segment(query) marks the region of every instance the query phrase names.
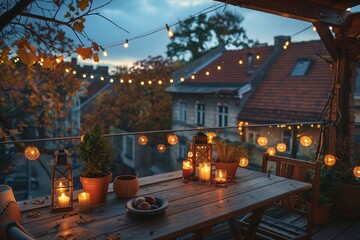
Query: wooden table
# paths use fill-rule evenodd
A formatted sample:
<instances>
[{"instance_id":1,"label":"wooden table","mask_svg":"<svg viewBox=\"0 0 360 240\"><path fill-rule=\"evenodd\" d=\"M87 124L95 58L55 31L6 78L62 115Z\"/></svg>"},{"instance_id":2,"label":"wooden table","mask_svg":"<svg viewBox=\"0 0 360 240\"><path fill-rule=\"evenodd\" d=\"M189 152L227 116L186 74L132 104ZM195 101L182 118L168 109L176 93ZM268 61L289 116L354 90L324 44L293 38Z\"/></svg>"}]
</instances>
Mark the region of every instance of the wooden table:
<instances>
[{"instance_id":1,"label":"wooden table","mask_svg":"<svg viewBox=\"0 0 360 240\"><path fill-rule=\"evenodd\" d=\"M236 183L229 184L225 187L219 187L214 184L204 185L197 182L183 182L180 171L157 175L140 179L140 189L137 196L150 194L169 200L169 206L163 215L150 218L143 218L133 217L127 213L124 206L127 201L126 199L116 199L115 194L110 191L105 204L94 206L89 214L77 214L69 216L64 213L51 213L48 204L49 199L43 204L37 205L21 202L23 226L38 239L94 239L172 239L190 233L200 231L214 225L234 218L245 213L262 209L275 201L292 194L297 191L311 188L311 184L304 183L292 180L274 176L270 178L265 174L260 172L239 168L237 172ZM36 218L29 218L28 213L40 212L40 216ZM79 224L80 217L88 221L83 224ZM74 205L75 213L78 206L77 200Z\"/></svg>"}]
</instances>

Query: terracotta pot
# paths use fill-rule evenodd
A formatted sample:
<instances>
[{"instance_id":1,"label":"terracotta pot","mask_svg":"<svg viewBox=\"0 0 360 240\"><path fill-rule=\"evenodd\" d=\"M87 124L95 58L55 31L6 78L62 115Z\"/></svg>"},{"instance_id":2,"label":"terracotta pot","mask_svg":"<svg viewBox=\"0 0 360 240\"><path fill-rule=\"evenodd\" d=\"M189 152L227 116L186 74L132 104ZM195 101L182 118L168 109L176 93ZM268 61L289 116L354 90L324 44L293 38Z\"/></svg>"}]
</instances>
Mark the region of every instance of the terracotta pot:
<instances>
[{"instance_id":1,"label":"terracotta pot","mask_svg":"<svg viewBox=\"0 0 360 240\"><path fill-rule=\"evenodd\" d=\"M88 178L80 176L80 180L82 184L84 191L90 193L90 201L91 205L95 205L103 203L106 201L107 191L108 193L108 187L111 180L112 175L110 172L108 176L97 178Z\"/></svg>"},{"instance_id":2,"label":"terracotta pot","mask_svg":"<svg viewBox=\"0 0 360 240\"><path fill-rule=\"evenodd\" d=\"M219 162L215 162L214 165L216 169L223 169L227 171L227 175L230 177L234 177L236 174L237 168L239 167L239 163L238 162L226 163Z\"/></svg>"},{"instance_id":3,"label":"terracotta pot","mask_svg":"<svg viewBox=\"0 0 360 240\"><path fill-rule=\"evenodd\" d=\"M359 220L360 218L360 185L358 184L353 184L341 183L338 187L336 192L332 200L333 202L333 207L331 208L331 212L338 216L349 219Z\"/></svg>"},{"instance_id":4,"label":"terracotta pot","mask_svg":"<svg viewBox=\"0 0 360 240\"><path fill-rule=\"evenodd\" d=\"M331 203L328 204L316 205L314 211L314 225L324 225L328 223L329 221L330 209L333 204ZM308 204L310 204L309 202Z\"/></svg>"},{"instance_id":5,"label":"terracotta pot","mask_svg":"<svg viewBox=\"0 0 360 240\"><path fill-rule=\"evenodd\" d=\"M137 176L133 175L120 175L122 176L118 176L114 179L113 186L114 193L116 194L117 198L133 198L137 193L139 188L139 184Z\"/></svg>"}]
</instances>

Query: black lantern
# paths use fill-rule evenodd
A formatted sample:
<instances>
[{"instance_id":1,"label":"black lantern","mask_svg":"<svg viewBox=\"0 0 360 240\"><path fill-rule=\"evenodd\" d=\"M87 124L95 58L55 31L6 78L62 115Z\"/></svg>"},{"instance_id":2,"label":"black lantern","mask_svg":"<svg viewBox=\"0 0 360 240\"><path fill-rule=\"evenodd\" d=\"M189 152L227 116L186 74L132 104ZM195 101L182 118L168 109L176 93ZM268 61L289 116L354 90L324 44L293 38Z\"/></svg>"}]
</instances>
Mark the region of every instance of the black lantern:
<instances>
[{"instance_id":1,"label":"black lantern","mask_svg":"<svg viewBox=\"0 0 360 240\"><path fill-rule=\"evenodd\" d=\"M73 209L73 184L72 163L69 158L64 164L62 161L58 162L56 158L50 161L51 165L51 170L52 192L52 197L51 208L52 212L68 211Z\"/></svg>"}]
</instances>

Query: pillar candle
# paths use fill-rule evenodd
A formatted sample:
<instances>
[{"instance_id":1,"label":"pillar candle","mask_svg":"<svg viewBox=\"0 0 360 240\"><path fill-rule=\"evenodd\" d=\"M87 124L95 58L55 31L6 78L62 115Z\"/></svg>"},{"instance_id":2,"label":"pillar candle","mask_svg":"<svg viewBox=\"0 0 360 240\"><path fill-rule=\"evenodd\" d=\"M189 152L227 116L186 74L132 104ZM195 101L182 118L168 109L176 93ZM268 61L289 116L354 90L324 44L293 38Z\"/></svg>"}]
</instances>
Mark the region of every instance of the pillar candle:
<instances>
[{"instance_id":1,"label":"pillar candle","mask_svg":"<svg viewBox=\"0 0 360 240\"><path fill-rule=\"evenodd\" d=\"M69 206L69 199L70 199L69 197L64 194L66 193L61 193L63 194L59 197L58 198L58 204L59 208L64 208Z\"/></svg>"},{"instance_id":2,"label":"pillar candle","mask_svg":"<svg viewBox=\"0 0 360 240\"><path fill-rule=\"evenodd\" d=\"M204 163L200 163L199 166L199 178L200 182L204 182L206 183L210 182L211 174L211 163L205 162Z\"/></svg>"},{"instance_id":3,"label":"pillar candle","mask_svg":"<svg viewBox=\"0 0 360 240\"><path fill-rule=\"evenodd\" d=\"M79 208L79 212L82 213L89 212L90 210L90 194L86 192L83 192L78 194Z\"/></svg>"}]
</instances>

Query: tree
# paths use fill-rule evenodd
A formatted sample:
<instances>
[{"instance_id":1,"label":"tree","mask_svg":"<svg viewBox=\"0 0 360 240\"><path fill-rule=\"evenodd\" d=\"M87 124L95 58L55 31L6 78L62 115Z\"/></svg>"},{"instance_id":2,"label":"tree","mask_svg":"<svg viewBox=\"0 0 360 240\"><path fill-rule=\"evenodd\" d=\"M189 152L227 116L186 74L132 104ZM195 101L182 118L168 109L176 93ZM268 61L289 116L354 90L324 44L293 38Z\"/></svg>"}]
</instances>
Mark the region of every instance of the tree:
<instances>
[{"instance_id":1,"label":"tree","mask_svg":"<svg viewBox=\"0 0 360 240\"><path fill-rule=\"evenodd\" d=\"M109 19L97 12L101 8L109 4L112 0L110 0L101 5L97 6L93 6L93 0L79 0L75 1L69 0L55 0L51 1L41 0L16 0L12 1L1 1L0 6L0 64L6 64L9 59L17 56L26 66L31 66L38 61L42 61L42 67L54 69L59 61L63 60L63 55L69 55L75 51L82 56L82 59L93 58L95 62L99 61L98 51L105 50L88 36L85 30L85 24L87 17L93 16L97 16L106 20L121 28ZM74 48L74 42L72 38L67 37L64 31L66 28L72 31L76 39L80 42L80 46ZM87 41L90 43L86 48L83 41Z\"/></svg>"},{"instance_id":2,"label":"tree","mask_svg":"<svg viewBox=\"0 0 360 240\"><path fill-rule=\"evenodd\" d=\"M218 12L214 15L208 17L207 15L203 14L193 18L190 18L178 24L174 32L174 36L171 41L171 43L167 45L167 55L170 57L175 58L181 61L192 60L201 56L216 47L217 45L222 44L228 47L237 48L247 48L253 44L257 44L257 41L249 40L243 27L240 26L243 20L242 16L227 10L223 12Z\"/></svg>"},{"instance_id":3,"label":"tree","mask_svg":"<svg viewBox=\"0 0 360 240\"><path fill-rule=\"evenodd\" d=\"M115 78L117 79L109 89L105 91L97 97L94 103L94 111L84 115L84 120L82 123L83 128L87 128L98 122L104 128L112 126L134 131L144 131L166 129L170 129L171 105L171 96L165 90L170 85L169 81L171 74L175 69L178 66L169 59L164 59L161 55L136 62L132 67L127 70L123 68L117 68L122 72ZM120 78L124 83L119 83Z\"/></svg>"}]
</instances>

